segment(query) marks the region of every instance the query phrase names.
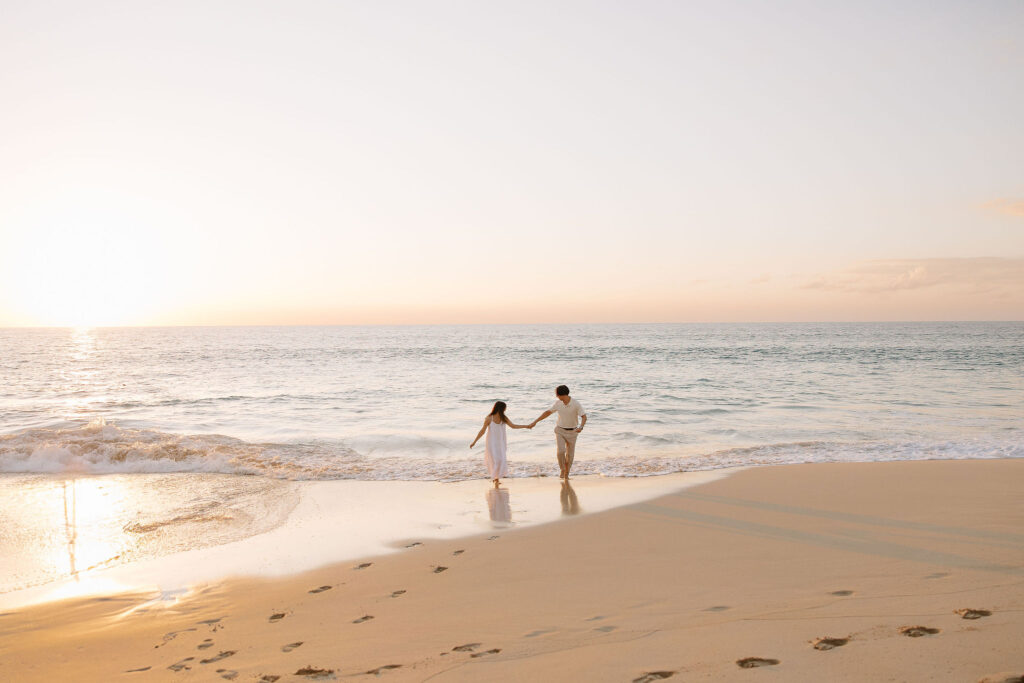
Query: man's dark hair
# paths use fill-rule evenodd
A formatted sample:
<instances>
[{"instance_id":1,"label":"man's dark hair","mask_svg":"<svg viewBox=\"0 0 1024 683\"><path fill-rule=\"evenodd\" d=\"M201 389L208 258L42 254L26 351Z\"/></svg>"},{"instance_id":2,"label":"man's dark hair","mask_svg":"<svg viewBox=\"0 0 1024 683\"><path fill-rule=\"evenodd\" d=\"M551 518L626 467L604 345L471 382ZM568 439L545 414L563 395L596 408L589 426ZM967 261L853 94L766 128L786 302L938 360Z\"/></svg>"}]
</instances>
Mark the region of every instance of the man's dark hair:
<instances>
[{"instance_id":1,"label":"man's dark hair","mask_svg":"<svg viewBox=\"0 0 1024 683\"><path fill-rule=\"evenodd\" d=\"M559 385L556 389L556 396L565 396L569 395L569 388L565 385Z\"/></svg>"}]
</instances>

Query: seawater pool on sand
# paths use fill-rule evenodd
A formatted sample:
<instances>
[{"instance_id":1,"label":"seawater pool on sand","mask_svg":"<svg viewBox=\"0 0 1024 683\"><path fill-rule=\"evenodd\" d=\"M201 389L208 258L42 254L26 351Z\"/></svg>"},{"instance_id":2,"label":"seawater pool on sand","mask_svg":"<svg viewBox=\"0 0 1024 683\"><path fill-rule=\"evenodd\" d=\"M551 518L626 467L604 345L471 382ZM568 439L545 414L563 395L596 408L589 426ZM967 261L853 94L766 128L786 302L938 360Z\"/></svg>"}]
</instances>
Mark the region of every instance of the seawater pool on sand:
<instances>
[{"instance_id":1,"label":"seawater pool on sand","mask_svg":"<svg viewBox=\"0 0 1024 683\"><path fill-rule=\"evenodd\" d=\"M284 523L299 501L298 487L290 482L260 477L196 474L116 474L96 476L55 475L51 474L0 475L0 594L62 579L76 579L88 573L133 562L231 542L268 531Z\"/></svg>"},{"instance_id":2,"label":"seawater pool on sand","mask_svg":"<svg viewBox=\"0 0 1024 683\"><path fill-rule=\"evenodd\" d=\"M68 478L45 475L9 475L0 477L0 517L5 532L0 541L0 607L6 608L78 595L136 589L157 591L172 598L191 585L237 575L277 576L304 571L330 563L392 552L418 540L460 537L552 521L643 501L672 491L721 478L734 469L640 478L579 477L566 484L555 478L507 479L497 491L486 481L439 482L333 481L288 482L257 477L199 474L108 475Z\"/></svg>"}]
</instances>

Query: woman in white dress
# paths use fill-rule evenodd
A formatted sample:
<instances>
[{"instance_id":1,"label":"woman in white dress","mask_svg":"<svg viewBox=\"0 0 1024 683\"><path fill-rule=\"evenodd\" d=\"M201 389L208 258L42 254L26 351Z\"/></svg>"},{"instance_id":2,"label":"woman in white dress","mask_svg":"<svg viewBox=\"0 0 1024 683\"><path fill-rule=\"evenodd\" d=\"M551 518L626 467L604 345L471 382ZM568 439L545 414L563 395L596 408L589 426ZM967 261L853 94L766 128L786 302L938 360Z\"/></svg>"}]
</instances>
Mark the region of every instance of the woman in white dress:
<instances>
[{"instance_id":1,"label":"woman in white dress","mask_svg":"<svg viewBox=\"0 0 1024 683\"><path fill-rule=\"evenodd\" d=\"M497 400L476 437L470 445L471 450L486 431L485 450L485 464L496 489L500 485L500 477L507 476L506 439L506 425L514 429L530 429L533 425L518 425L511 422L505 415L506 403Z\"/></svg>"}]
</instances>

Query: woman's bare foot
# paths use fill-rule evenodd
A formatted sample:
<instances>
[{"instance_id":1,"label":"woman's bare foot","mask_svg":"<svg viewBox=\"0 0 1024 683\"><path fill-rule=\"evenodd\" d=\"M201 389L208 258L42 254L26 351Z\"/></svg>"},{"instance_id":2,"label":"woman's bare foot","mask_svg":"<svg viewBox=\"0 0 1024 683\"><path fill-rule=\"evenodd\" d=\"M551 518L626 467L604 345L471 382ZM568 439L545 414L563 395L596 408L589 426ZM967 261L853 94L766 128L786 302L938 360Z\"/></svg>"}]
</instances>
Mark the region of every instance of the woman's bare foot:
<instances>
[{"instance_id":1,"label":"woman's bare foot","mask_svg":"<svg viewBox=\"0 0 1024 683\"><path fill-rule=\"evenodd\" d=\"M496 489L499 488L500 483L499 479L495 478L493 481L494 486Z\"/></svg>"}]
</instances>

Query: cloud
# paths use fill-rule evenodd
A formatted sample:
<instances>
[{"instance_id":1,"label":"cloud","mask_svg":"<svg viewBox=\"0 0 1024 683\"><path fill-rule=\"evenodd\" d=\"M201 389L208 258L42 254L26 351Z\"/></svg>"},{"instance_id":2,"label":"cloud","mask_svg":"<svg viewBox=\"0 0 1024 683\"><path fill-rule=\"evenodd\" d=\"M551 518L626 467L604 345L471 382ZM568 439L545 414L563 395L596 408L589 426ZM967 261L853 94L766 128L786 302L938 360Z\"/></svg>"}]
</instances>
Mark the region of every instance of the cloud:
<instances>
[{"instance_id":1,"label":"cloud","mask_svg":"<svg viewBox=\"0 0 1024 683\"><path fill-rule=\"evenodd\" d=\"M1000 297L1024 291L1024 258L977 257L971 258L893 259L864 261L838 271L819 275L801 285L803 289L860 293L892 293L901 291L946 288L973 294L988 293Z\"/></svg>"},{"instance_id":2,"label":"cloud","mask_svg":"<svg viewBox=\"0 0 1024 683\"><path fill-rule=\"evenodd\" d=\"M1003 198L982 204L982 208L988 211L1018 217L1024 217L1024 200L1018 200Z\"/></svg>"}]
</instances>

